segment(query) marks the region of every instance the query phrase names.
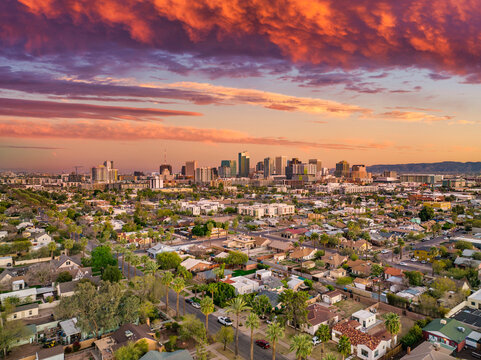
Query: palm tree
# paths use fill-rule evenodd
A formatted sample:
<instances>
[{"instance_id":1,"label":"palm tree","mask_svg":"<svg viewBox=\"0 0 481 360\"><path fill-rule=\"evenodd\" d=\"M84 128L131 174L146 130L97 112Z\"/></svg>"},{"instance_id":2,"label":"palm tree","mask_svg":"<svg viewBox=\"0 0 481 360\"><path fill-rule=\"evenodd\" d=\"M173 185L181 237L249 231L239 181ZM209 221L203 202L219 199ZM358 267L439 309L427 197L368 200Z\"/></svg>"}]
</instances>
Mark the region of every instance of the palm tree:
<instances>
[{"instance_id":1,"label":"palm tree","mask_svg":"<svg viewBox=\"0 0 481 360\"><path fill-rule=\"evenodd\" d=\"M351 344L350 340L346 335L342 335L339 340L339 342L337 346L337 350L342 354L343 360L344 360L347 355L351 354Z\"/></svg>"},{"instance_id":2,"label":"palm tree","mask_svg":"<svg viewBox=\"0 0 481 360\"><path fill-rule=\"evenodd\" d=\"M322 359L323 360L337 360L337 358L334 354L330 353L326 354Z\"/></svg>"},{"instance_id":3,"label":"palm tree","mask_svg":"<svg viewBox=\"0 0 481 360\"><path fill-rule=\"evenodd\" d=\"M385 326L389 333L394 337L394 341L394 345L396 345L397 336L396 338L395 336L400 332L401 328L401 323L399 315L391 312L392 313L388 313L383 316Z\"/></svg>"},{"instance_id":4,"label":"palm tree","mask_svg":"<svg viewBox=\"0 0 481 360\"><path fill-rule=\"evenodd\" d=\"M403 247L405 244L404 240L402 239L398 239L398 243L400 252L400 259L402 259L403 255Z\"/></svg>"},{"instance_id":5,"label":"palm tree","mask_svg":"<svg viewBox=\"0 0 481 360\"><path fill-rule=\"evenodd\" d=\"M209 314L213 313L215 309L212 298L206 297L202 299L200 303L200 308L201 312L205 315L205 322L206 332L208 332L208 318Z\"/></svg>"},{"instance_id":6,"label":"palm tree","mask_svg":"<svg viewBox=\"0 0 481 360\"><path fill-rule=\"evenodd\" d=\"M314 246L316 246L317 243L318 245L319 239L319 233L315 232L312 232L310 236L310 240L311 240Z\"/></svg>"},{"instance_id":7,"label":"palm tree","mask_svg":"<svg viewBox=\"0 0 481 360\"><path fill-rule=\"evenodd\" d=\"M180 293L185 287L185 283L183 278L181 277L176 277L172 282L171 286L174 291L175 291L177 295L176 310L176 316L178 319L179 315L179 301Z\"/></svg>"},{"instance_id":8,"label":"palm tree","mask_svg":"<svg viewBox=\"0 0 481 360\"><path fill-rule=\"evenodd\" d=\"M275 360L276 354L276 344L280 338L284 337L284 328L277 322L273 322L272 324L268 325L266 332L266 334L267 338L271 341L272 345L272 360Z\"/></svg>"},{"instance_id":9,"label":"palm tree","mask_svg":"<svg viewBox=\"0 0 481 360\"><path fill-rule=\"evenodd\" d=\"M88 243L88 239L84 237L83 236L80 240L80 245L82 252L82 257L85 257L85 248L87 247Z\"/></svg>"},{"instance_id":10,"label":"palm tree","mask_svg":"<svg viewBox=\"0 0 481 360\"><path fill-rule=\"evenodd\" d=\"M152 292L154 295L155 297L155 291L154 293L155 287L155 283L157 279L156 275L158 270L159 270L159 266L156 261L150 260L144 265L144 273L147 274L152 274L153 278L152 285Z\"/></svg>"},{"instance_id":11,"label":"palm tree","mask_svg":"<svg viewBox=\"0 0 481 360\"><path fill-rule=\"evenodd\" d=\"M217 290L217 284L215 283L210 283L209 285L208 283L207 289L211 294L212 300L214 296L214 292L218 291Z\"/></svg>"},{"instance_id":12,"label":"palm tree","mask_svg":"<svg viewBox=\"0 0 481 360\"><path fill-rule=\"evenodd\" d=\"M298 334L293 337L292 340L290 347L290 351L296 353L296 356L298 360L303 360L307 358L311 353L313 348L313 345L312 340L310 336L306 334Z\"/></svg>"},{"instance_id":13,"label":"palm tree","mask_svg":"<svg viewBox=\"0 0 481 360\"><path fill-rule=\"evenodd\" d=\"M168 314L168 303L169 287L173 280L173 274L169 271L165 271L167 272L164 272L161 279L161 283L165 286L166 290L166 311Z\"/></svg>"},{"instance_id":14,"label":"palm tree","mask_svg":"<svg viewBox=\"0 0 481 360\"><path fill-rule=\"evenodd\" d=\"M321 352L324 352L324 343L329 341L331 338L331 331L328 325L323 324L322 323L316 332L316 335L322 343L322 347Z\"/></svg>"},{"instance_id":15,"label":"palm tree","mask_svg":"<svg viewBox=\"0 0 481 360\"><path fill-rule=\"evenodd\" d=\"M238 354L238 341L239 319L239 315L244 311L250 310L250 308L246 303L244 299L240 297L237 297L229 301L228 308L226 309L227 313L231 313L235 314L236 318L236 322L235 343L235 356L239 355Z\"/></svg>"},{"instance_id":16,"label":"palm tree","mask_svg":"<svg viewBox=\"0 0 481 360\"><path fill-rule=\"evenodd\" d=\"M136 272L136 268L139 264L140 266L141 261L139 256L133 255L131 258L130 262L132 266L134 271L133 273L133 277L135 277Z\"/></svg>"},{"instance_id":17,"label":"palm tree","mask_svg":"<svg viewBox=\"0 0 481 360\"><path fill-rule=\"evenodd\" d=\"M67 256L68 256L70 251L69 250L73 248L74 242L72 239L66 239L64 243L64 247L67 251Z\"/></svg>"},{"instance_id":18,"label":"palm tree","mask_svg":"<svg viewBox=\"0 0 481 360\"><path fill-rule=\"evenodd\" d=\"M51 258L53 258L53 252L57 249L57 245L54 241L50 241L52 242L48 243L48 250L49 250L51 254Z\"/></svg>"},{"instance_id":19,"label":"palm tree","mask_svg":"<svg viewBox=\"0 0 481 360\"><path fill-rule=\"evenodd\" d=\"M248 317L246 321L246 327L251 329L251 335L250 337L251 341L250 350L251 360L253 360L254 349L253 348L254 340L253 336L254 332L255 329L259 328L260 325L259 318L254 312L251 312Z\"/></svg>"}]
</instances>

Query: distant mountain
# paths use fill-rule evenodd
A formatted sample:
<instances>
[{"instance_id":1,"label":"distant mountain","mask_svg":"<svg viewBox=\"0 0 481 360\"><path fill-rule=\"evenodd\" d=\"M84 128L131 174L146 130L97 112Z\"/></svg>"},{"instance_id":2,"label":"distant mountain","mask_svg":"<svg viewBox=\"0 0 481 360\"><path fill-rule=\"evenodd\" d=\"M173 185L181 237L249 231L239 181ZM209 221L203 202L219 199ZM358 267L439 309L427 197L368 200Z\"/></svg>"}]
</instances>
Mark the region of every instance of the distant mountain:
<instances>
[{"instance_id":1,"label":"distant mountain","mask_svg":"<svg viewBox=\"0 0 481 360\"><path fill-rule=\"evenodd\" d=\"M387 170L390 171L395 171L399 173L429 173L452 174L472 174L481 173L481 162L461 162L445 161L447 162L427 163L414 163L406 164L384 165L373 165L367 167L368 171L374 173L380 173Z\"/></svg>"}]
</instances>

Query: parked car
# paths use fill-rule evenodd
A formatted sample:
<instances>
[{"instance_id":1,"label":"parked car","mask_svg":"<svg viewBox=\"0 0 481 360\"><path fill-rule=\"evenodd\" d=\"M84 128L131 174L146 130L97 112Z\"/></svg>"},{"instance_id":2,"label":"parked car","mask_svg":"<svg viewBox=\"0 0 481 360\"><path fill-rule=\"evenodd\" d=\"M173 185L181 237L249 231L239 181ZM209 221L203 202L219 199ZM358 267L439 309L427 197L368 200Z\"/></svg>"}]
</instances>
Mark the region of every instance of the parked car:
<instances>
[{"instance_id":1,"label":"parked car","mask_svg":"<svg viewBox=\"0 0 481 360\"><path fill-rule=\"evenodd\" d=\"M411 258L412 263L413 262L416 262L417 260L417 259L413 257L414 258Z\"/></svg>"},{"instance_id":2,"label":"parked car","mask_svg":"<svg viewBox=\"0 0 481 360\"><path fill-rule=\"evenodd\" d=\"M399 265L405 266L409 265L408 264L404 262L400 262Z\"/></svg>"},{"instance_id":3,"label":"parked car","mask_svg":"<svg viewBox=\"0 0 481 360\"><path fill-rule=\"evenodd\" d=\"M191 304L194 302L191 298L186 298L185 301L186 303Z\"/></svg>"},{"instance_id":4,"label":"parked car","mask_svg":"<svg viewBox=\"0 0 481 360\"><path fill-rule=\"evenodd\" d=\"M312 339L312 342L314 346L315 346L321 343L321 341L318 336L314 336Z\"/></svg>"},{"instance_id":5,"label":"parked car","mask_svg":"<svg viewBox=\"0 0 481 360\"><path fill-rule=\"evenodd\" d=\"M428 262L424 260L421 261L422 264L426 264Z\"/></svg>"},{"instance_id":6,"label":"parked car","mask_svg":"<svg viewBox=\"0 0 481 360\"><path fill-rule=\"evenodd\" d=\"M256 340L256 345L257 345L264 349L269 349L270 347L270 345L268 341L264 340Z\"/></svg>"},{"instance_id":7,"label":"parked car","mask_svg":"<svg viewBox=\"0 0 481 360\"><path fill-rule=\"evenodd\" d=\"M381 251L382 254L386 254L390 252L390 250L385 249Z\"/></svg>"},{"instance_id":8,"label":"parked car","mask_svg":"<svg viewBox=\"0 0 481 360\"><path fill-rule=\"evenodd\" d=\"M218 317L218 322L222 324L223 325L228 326L232 326L233 324L232 320L228 317L227 317L222 316Z\"/></svg>"}]
</instances>

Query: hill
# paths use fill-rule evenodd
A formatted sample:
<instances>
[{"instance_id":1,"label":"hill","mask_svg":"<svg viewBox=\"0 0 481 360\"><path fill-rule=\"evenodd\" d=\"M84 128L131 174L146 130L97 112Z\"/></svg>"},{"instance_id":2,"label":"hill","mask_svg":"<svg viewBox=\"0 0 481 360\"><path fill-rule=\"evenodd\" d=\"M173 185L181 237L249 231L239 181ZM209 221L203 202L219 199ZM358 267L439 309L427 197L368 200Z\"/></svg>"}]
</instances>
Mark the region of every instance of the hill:
<instances>
[{"instance_id":1,"label":"hill","mask_svg":"<svg viewBox=\"0 0 481 360\"><path fill-rule=\"evenodd\" d=\"M399 173L430 173L453 174L472 174L481 173L481 162L464 162L445 161L447 162L425 163L395 164L391 165L374 165L366 167L368 171L374 173L380 173L387 170L390 171L395 171Z\"/></svg>"}]
</instances>

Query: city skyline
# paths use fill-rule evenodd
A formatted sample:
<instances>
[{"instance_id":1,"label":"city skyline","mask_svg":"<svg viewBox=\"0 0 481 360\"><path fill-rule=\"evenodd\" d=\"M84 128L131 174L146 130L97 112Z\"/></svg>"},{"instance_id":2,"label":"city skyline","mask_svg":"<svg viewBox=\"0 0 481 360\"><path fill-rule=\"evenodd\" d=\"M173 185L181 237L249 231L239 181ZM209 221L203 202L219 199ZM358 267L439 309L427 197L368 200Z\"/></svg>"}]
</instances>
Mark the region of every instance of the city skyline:
<instances>
[{"instance_id":1,"label":"city skyline","mask_svg":"<svg viewBox=\"0 0 481 360\"><path fill-rule=\"evenodd\" d=\"M479 85L481 74L478 64L481 50L476 44L481 32L476 20L481 14L481 3L443 0L435 3L419 0L396 4L380 0L363 0L354 6L352 2L328 0L308 3L292 0L283 5L257 0L225 2L201 0L196 7L180 1L106 1L101 4L88 0L77 4L56 0L47 1L11 0L0 3L0 169L72 172L75 166L83 166L82 172L111 158L121 171L156 169L166 160L177 172L188 159L197 159L199 166L219 166L221 160L238 160L237 153L245 151L251 155L250 167L267 158L320 159L324 167L332 168L343 158L351 164L388 164L451 161L476 161L481 158Z\"/></svg>"}]
</instances>

